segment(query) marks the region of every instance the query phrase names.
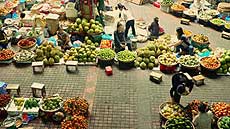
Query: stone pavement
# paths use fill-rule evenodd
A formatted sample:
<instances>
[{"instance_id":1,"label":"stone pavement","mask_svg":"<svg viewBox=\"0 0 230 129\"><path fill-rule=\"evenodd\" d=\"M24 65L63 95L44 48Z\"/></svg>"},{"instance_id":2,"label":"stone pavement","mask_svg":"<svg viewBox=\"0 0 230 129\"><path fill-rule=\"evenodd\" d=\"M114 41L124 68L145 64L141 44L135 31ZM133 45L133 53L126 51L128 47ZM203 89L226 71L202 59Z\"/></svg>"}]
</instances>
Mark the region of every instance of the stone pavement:
<instances>
[{"instance_id":1,"label":"stone pavement","mask_svg":"<svg viewBox=\"0 0 230 129\"><path fill-rule=\"evenodd\" d=\"M115 65L113 68L114 75L110 76L106 76L103 69L93 66L79 66L79 73L75 74L66 73L64 64L51 67L46 67L43 74L33 74L31 66L17 67L12 64L10 65L0 65L0 80L9 83L19 83L21 86L21 92L24 97L33 96L30 87L33 82L44 83L46 86L47 95L52 95L57 93L64 98L68 98L78 96L83 96L87 98L92 107L90 113L89 128L92 129L159 129L159 105L164 102L170 100L169 95L169 91L171 83L171 75L163 75L163 82L160 84L156 84L149 81L149 73L152 71L144 70L146 71L133 69L125 71L117 69ZM202 27L196 24L189 26L180 25L179 20L173 16L163 13L158 9L150 5L137 6L133 4L125 3L130 10L134 13L136 18L143 17L146 21L150 22L154 16L160 17L160 24L165 28L167 33L173 34L176 26L182 26L197 33L203 33L208 35L214 46L229 48L228 41L220 38L220 33L208 28ZM219 101L230 102L230 89L229 87L230 77L226 76L222 76L215 79L206 78L205 83L206 85L199 87L195 87L190 95L182 98L182 104L185 105L194 99L198 99L206 101L210 103ZM38 119L37 119L29 124L29 126L33 126L37 129L51 129L60 128L60 125L44 124Z\"/></svg>"}]
</instances>

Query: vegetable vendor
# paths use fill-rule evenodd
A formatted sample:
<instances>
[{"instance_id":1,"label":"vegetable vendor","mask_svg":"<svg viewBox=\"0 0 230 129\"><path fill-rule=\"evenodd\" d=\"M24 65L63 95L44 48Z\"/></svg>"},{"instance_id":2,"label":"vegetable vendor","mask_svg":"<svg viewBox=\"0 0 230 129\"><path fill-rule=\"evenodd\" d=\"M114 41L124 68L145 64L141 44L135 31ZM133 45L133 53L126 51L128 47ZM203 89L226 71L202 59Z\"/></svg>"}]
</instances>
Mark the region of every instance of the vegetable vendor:
<instances>
[{"instance_id":1,"label":"vegetable vendor","mask_svg":"<svg viewBox=\"0 0 230 129\"><path fill-rule=\"evenodd\" d=\"M127 41L127 39L125 37L124 27L119 21L117 24L117 29L114 33L114 38L115 48L115 52L119 52L125 50L126 45L130 51L132 50L131 46L131 42Z\"/></svg>"},{"instance_id":2,"label":"vegetable vendor","mask_svg":"<svg viewBox=\"0 0 230 129\"><path fill-rule=\"evenodd\" d=\"M60 46L62 50L66 51L66 50L71 48L72 44L70 40L69 34L65 32L62 28L63 27L59 27L59 29L57 33L58 39L57 41L59 46Z\"/></svg>"},{"instance_id":3,"label":"vegetable vendor","mask_svg":"<svg viewBox=\"0 0 230 129\"><path fill-rule=\"evenodd\" d=\"M182 28L180 27L179 26L176 30L177 37L178 41L172 44L167 45L170 47L172 47L172 46L176 48L177 57L181 55L181 54L183 55L185 54L194 55L193 49L194 49L192 45L191 45L188 37L186 37L184 33Z\"/></svg>"},{"instance_id":4,"label":"vegetable vendor","mask_svg":"<svg viewBox=\"0 0 230 129\"><path fill-rule=\"evenodd\" d=\"M212 126L213 118L212 120L213 116L213 115L211 111L208 111L208 107L207 104L203 103L201 103L198 107L199 113L198 115L194 117L193 122L196 128L197 129L212 129L211 124Z\"/></svg>"},{"instance_id":5,"label":"vegetable vendor","mask_svg":"<svg viewBox=\"0 0 230 129\"><path fill-rule=\"evenodd\" d=\"M172 99L172 102L179 103L180 103L181 95L187 95L192 91L193 87L194 84L192 80L189 80L187 76L185 74L181 73L176 73L178 74L173 75L172 80L172 88L170 90L170 95ZM188 88L188 91L185 89Z\"/></svg>"},{"instance_id":6,"label":"vegetable vendor","mask_svg":"<svg viewBox=\"0 0 230 129\"><path fill-rule=\"evenodd\" d=\"M148 30L150 33L150 40L153 40L158 38L159 36L160 27L159 24L159 18L157 17L155 17L154 20L148 28Z\"/></svg>"}]
</instances>

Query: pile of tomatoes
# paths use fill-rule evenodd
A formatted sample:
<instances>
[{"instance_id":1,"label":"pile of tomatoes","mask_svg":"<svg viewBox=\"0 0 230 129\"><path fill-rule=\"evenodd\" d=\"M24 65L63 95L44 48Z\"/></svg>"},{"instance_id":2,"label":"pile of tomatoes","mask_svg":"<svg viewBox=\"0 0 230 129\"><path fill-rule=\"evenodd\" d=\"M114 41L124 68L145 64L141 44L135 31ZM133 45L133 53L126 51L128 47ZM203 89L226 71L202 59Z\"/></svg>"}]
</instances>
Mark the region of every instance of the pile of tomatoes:
<instances>
[{"instance_id":1,"label":"pile of tomatoes","mask_svg":"<svg viewBox=\"0 0 230 129\"><path fill-rule=\"evenodd\" d=\"M219 118L219 117L226 116L230 116L230 104L229 104L222 102L217 102L219 103L214 103L212 106L212 110L215 116Z\"/></svg>"},{"instance_id":2,"label":"pile of tomatoes","mask_svg":"<svg viewBox=\"0 0 230 129\"><path fill-rule=\"evenodd\" d=\"M201 65L206 68L209 69L213 69L211 70L218 69L220 66L221 65L219 60L215 57L205 57L201 59Z\"/></svg>"},{"instance_id":3,"label":"pile of tomatoes","mask_svg":"<svg viewBox=\"0 0 230 129\"><path fill-rule=\"evenodd\" d=\"M100 48L112 48L112 42L109 40L102 40L100 46Z\"/></svg>"},{"instance_id":4,"label":"pile of tomatoes","mask_svg":"<svg viewBox=\"0 0 230 129\"><path fill-rule=\"evenodd\" d=\"M11 98L9 94L1 94L0 97L0 107L4 107L10 102Z\"/></svg>"},{"instance_id":5,"label":"pile of tomatoes","mask_svg":"<svg viewBox=\"0 0 230 129\"><path fill-rule=\"evenodd\" d=\"M70 115L82 115L87 116L89 106L88 102L84 99L80 97L75 97L77 98L71 98L65 101L64 104L64 108L65 112L69 114Z\"/></svg>"},{"instance_id":6,"label":"pile of tomatoes","mask_svg":"<svg viewBox=\"0 0 230 129\"><path fill-rule=\"evenodd\" d=\"M73 117L69 116L71 117L68 117L64 120L63 121L61 124L62 129L87 129L88 127L88 120L83 116L74 115Z\"/></svg>"},{"instance_id":7,"label":"pile of tomatoes","mask_svg":"<svg viewBox=\"0 0 230 129\"><path fill-rule=\"evenodd\" d=\"M27 38L29 39L23 39L18 42L18 46L21 47L31 47L35 45L36 41L36 40L32 38Z\"/></svg>"},{"instance_id":8,"label":"pile of tomatoes","mask_svg":"<svg viewBox=\"0 0 230 129\"><path fill-rule=\"evenodd\" d=\"M0 61L8 60L14 57L15 53L11 50L10 49L7 49L0 51Z\"/></svg>"}]
</instances>

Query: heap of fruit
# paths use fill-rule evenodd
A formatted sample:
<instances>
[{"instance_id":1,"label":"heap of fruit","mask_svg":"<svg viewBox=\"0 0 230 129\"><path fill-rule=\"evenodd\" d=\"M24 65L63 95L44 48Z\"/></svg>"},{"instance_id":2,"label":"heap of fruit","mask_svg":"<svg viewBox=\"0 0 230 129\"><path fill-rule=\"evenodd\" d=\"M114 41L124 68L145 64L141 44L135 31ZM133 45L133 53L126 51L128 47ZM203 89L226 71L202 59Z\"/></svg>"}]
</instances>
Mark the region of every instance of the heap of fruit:
<instances>
[{"instance_id":1,"label":"heap of fruit","mask_svg":"<svg viewBox=\"0 0 230 129\"><path fill-rule=\"evenodd\" d=\"M7 118L8 114L6 110L4 109L0 109L0 122L1 122Z\"/></svg>"},{"instance_id":2,"label":"heap of fruit","mask_svg":"<svg viewBox=\"0 0 230 129\"><path fill-rule=\"evenodd\" d=\"M0 51L0 61L2 61L9 60L13 58L15 54L12 50L8 49L3 49L5 50Z\"/></svg>"},{"instance_id":3,"label":"heap of fruit","mask_svg":"<svg viewBox=\"0 0 230 129\"><path fill-rule=\"evenodd\" d=\"M0 94L0 107L4 107L10 102L11 98L9 94Z\"/></svg>"},{"instance_id":4,"label":"heap of fruit","mask_svg":"<svg viewBox=\"0 0 230 129\"><path fill-rule=\"evenodd\" d=\"M165 127L165 129L193 129L194 126L193 126L191 121L183 117L178 117L180 118L176 118L168 120L167 121Z\"/></svg>"},{"instance_id":5,"label":"heap of fruit","mask_svg":"<svg viewBox=\"0 0 230 129\"><path fill-rule=\"evenodd\" d=\"M199 58L195 56L185 55L187 56L181 56L179 60L180 64L187 67L195 67L199 66Z\"/></svg>"},{"instance_id":6,"label":"heap of fruit","mask_svg":"<svg viewBox=\"0 0 230 129\"><path fill-rule=\"evenodd\" d=\"M168 119L176 118L179 117L183 117L185 114L181 106L177 104L167 103L164 105L160 111L163 116Z\"/></svg>"},{"instance_id":7,"label":"heap of fruit","mask_svg":"<svg viewBox=\"0 0 230 129\"><path fill-rule=\"evenodd\" d=\"M30 51L26 50L21 50L20 52L16 53L15 57L14 58L15 61L19 62L23 62L32 61L34 56L34 53Z\"/></svg>"},{"instance_id":8,"label":"heap of fruit","mask_svg":"<svg viewBox=\"0 0 230 129\"><path fill-rule=\"evenodd\" d=\"M220 119L218 122L218 127L221 129L230 129L230 116L225 116L221 118Z\"/></svg>"},{"instance_id":9,"label":"heap of fruit","mask_svg":"<svg viewBox=\"0 0 230 129\"><path fill-rule=\"evenodd\" d=\"M132 52L128 50L123 50L125 51L119 51L121 52L117 53L117 60L123 62L127 63L130 62L134 61L135 59L135 54Z\"/></svg>"},{"instance_id":10,"label":"heap of fruit","mask_svg":"<svg viewBox=\"0 0 230 129\"><path fill-rule=\"evenodd\" d=\"M44 42L40 47L39 45L38 49L36 49L36 54L34 58L37 61L43 61L45 66L50 65L54 65L54 63L58 63L63 56L63 54L58 48L54 47L52 43Z\"/></svg>"},{"instance_id":11,"label":"heap of fruit","mask_svg":"<svg viewBox=\"0 0 230 129\"><path fill-rule=\"evenodd\" d=\"M115 53L112 49L108 48L104 48L106 49L100 49L100 51L98 53L98 58L102 60L110 60L114 59L115 55Z\"/></svg>"},{"instance_id":12,"label":"heap of fruit","mask_svg":"<svg viewBox=\"0 0 230 129\"><path fill-rule=\"evenodd\" d=\"M63 106L66 113L68 113L68 114L73 116L75 115L79 115L88 116L88 110L89 106L88 102L84 99L80 97L75 97L77 98L72 98L68 99L64 102L64 106Z\"/></svg>"},{"instance_id":13,"label":"heap of fruit","mask_svg":"<svg viewBox=\"0 0 230 129\"><path fill-rule=\"evenodd\" d=\"M134 63L135 67L140 67L142 69L147 69L145 68L152 69L154 68L152 67L157 67L158 66L158 62L155 58L155 56L152 56L148 55L145 51L144 53L146 54L140 55L137 57L136 58L135 62Z\"/></svg>"},{"instance_id":14,"label":"heap of fruit","mask_svg":"<svg viewBox=\"0 0 230 129\"><path fill-rule=\"evenodd\" d=\"M22 39L18 42L18 46L21 48L24 48L25 49L33 47L36 43L36 39L32 38L28 38L26 39Z\"/></svg>"},{"instance_id":15,"label":"heap of fruit","mask_svg":"<svg viewBox=\"0 0 230 129\"><path fill-rule=\"evenodd\" d=\"M165 53L167 54L160 55L158 58L159 63L167 66L172 66L177 64L177 60L176 56L170 53Z\"/></svg>"},{"instance_id":16,"label":"heap of fruit","mask_svg":"<svg viewBox=\"0 0 230 129\"><path fill-rule=\"evenodd\" d=\"M34 98L30 98L26 100L24 106L26 109L30 109L34 108L39 107L39 103L38 105L39 101L39 100Z\"/></svg>"},{"instance_id":17,"label":"heap of fruit","mask_svg":"<svg viewBox=\"0 0 230 129\"><path fill-rule=\"evenodd\" d=\"M83 18L84 19L77 18L75 23L72 23L68 25L68 32L71 33L75 32L78 33L96 34L101 34L103 32L103 28L102 24L99 23L99 22L92 19L88 21L87 19Z\"/></svg>"},{"instance_id":18,"label":"heap of fruit","mask_svg":"<svg viewBox=\"0 0 230 129\"><path fill-rule=\"evenodd\" d=\"M201 100L193 100L192 102L188 104L190 106L191 110L193 116L196 116L197 115L199 111L198 108L201 103L203 103L207 105L209 104L206 102L205 103L200 101Z\"/></svg>"},{"instance_id":19,"label":"heap of fruit","mask_svg":"<svg viewBox=\"0 0 230 129\"><path fill-rule=\"evenodd\" d=\"M196 34L192 36L192 40L198 43L202 43L200 44L204 43L208 43L209 39L207 38L209 37L202 34Z\"/></svg>"},{"instance_id":20,"label":"heap of fruit","mask_svg":"<svg viewBox=\"0 0 230 129\"><path fill-rule=\"evenodd\" d=\"M17 109L17 110L21 110L23 107L23 103L24 105L25 99L23 98L14 98L14 104Z\"/></svg>"},{"instance_id":21,"label":"heap of fruit","mask_svg":"<svg viewBox=\"0 0 230 129\"><path fill-rule=\"evenodd\" d=\"M230 74L230 50L225 51L224 53L219 60L220 60L221 64L221 66L218 70L219 73L224 73L225 74L229 72Z\"/></svg>"},{"instance_id":22,"label":"heap of fruit","mask_svg":"<svg viewBox=\"0 0 230 129\"><path fill-rule=\"evenodd\" d=\"M43 99L43 101L40 108L46 111L52 111L57 110L61 108L61 104L63 100L61 99L63 98L57 97L50 97L52 98L47 98Z\"/></svg>"},{"instance_id":23,"label":"heap of fruit","mask_svg":"<svg viewBox=\"0 0 230 129\"><path fill-rule=\"evenodd\" d=\"M86 117L82 116L74 115L75 116L70 116L66 117L66 119L61 122L61 128L64 129L87 129L88 127L88 121Z\"/></svg>"},{"instance_id":24,"label":"heap of fruit","mask_svg":"<svg viewBox=\"0 0 230 129\"><path fill-rule=\"evenodd\" d=\"M96 62L97 53L96 48L94 44L90 44L86 43L87 44L81 44L81 46L76 48L72 48L68 51L65 53L64 57L64 61L68 61L66 60L72 61L70 60L81 62L85 62L83 63L90 62ZM92 40L88 40L86 41L90 41Z\"/></svg>"},{"instance_id":25,"label":"heap of fruit","mask_svg":"<svg viewBox=\"0 0 230 129\"><path fill-rule=\"evenodd\" d=\"M101 40L100 48L112 48L112 42L109 40Z\"/></svg>"},{"instance_id":26,"label":"heap of fruit","mask_svg":"<svg viewBox=\"0 0 230 129\"><path fill-rule=\"evenodd\" d=\"M211 70L215 70L219 68L220 66L221 65L219 60L214 56L210 57L206 57L202 58L200 63L201 63L202 66L206 68Z\"/></svg>"},{"instance_id":27,"label":"heap of fruit","mask_svg":"<svg viewBox=\"0 0 230 129\"><path fill-rule=\"evenodd\" d=\"M211 109L214 115L218 118L224 116L230 116L230 105L226 103L222 102L217 102L219 103L215 103L213 104Z\"/></svg>"},{"instance_id":28,"label":"heap of fruit","mask_svg":"<svg viewBox=\"0 0 230 129\"><path fill-rule=\"evenodd\" d=\"M185 10L185 7L183 5L177 4L173 4L171 7L172 10L180 12Z\"/></svg>"}]
</instances>

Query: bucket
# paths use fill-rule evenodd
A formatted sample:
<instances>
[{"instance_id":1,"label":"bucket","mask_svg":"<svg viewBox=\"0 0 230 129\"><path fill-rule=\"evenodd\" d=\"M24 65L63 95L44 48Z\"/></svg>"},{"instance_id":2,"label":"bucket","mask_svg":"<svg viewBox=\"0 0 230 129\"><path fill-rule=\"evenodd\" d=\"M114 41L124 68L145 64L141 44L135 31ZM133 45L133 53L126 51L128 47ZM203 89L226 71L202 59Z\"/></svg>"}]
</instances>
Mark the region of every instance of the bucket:
<instances>
[{"instance_id":1,"label":"bucket","mask_svg":"<svg viewBox=\"0 0 230 129\"><path fill-rule=\"evenodd\" d=\"M108 60L103 60L99 58L98 59L98 64L101 68L105 68L107 66L112 66L114 63L114 59Z\"/></svg>"},{"instance_id":2,"label":"bucket","mask_svg":"<svg viewBox=\"0 0 230 129\"><path fill-rule=\"evenodd\" d=\"M118 61L119 65L118 64L119 69L126 70L128 70L134 67L134 61L128 62Z\"/></svg>"}]
</instances>

